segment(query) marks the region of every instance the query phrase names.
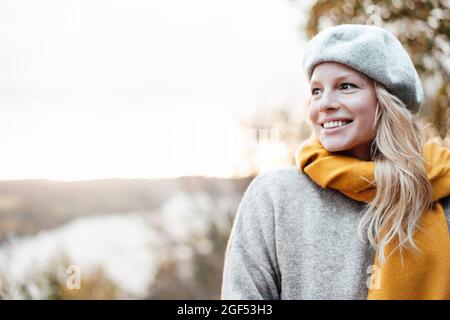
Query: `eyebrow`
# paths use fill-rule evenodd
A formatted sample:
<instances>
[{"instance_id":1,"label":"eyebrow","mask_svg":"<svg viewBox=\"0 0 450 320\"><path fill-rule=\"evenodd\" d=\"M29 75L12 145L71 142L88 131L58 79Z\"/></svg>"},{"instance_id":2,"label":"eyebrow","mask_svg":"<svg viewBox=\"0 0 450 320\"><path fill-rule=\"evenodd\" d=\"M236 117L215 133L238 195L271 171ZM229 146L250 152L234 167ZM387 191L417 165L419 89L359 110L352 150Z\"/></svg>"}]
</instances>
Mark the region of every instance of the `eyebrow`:
<instances>
[{"instance_id":1,"label":"eyebrow","mask_svg":"<svg viewBox=\"0 0 450 320\"><path fill-rule=\"evenodd\" d=\"M351 79L355 77L354 75L350 74L345 74L341 76L340 76L336 78L335 77L335 82L337 82L347 79ZM310 85L312 85L318 83L318 82L319 81L315 80L310 83Z\"/></svg>"}]
</instances>

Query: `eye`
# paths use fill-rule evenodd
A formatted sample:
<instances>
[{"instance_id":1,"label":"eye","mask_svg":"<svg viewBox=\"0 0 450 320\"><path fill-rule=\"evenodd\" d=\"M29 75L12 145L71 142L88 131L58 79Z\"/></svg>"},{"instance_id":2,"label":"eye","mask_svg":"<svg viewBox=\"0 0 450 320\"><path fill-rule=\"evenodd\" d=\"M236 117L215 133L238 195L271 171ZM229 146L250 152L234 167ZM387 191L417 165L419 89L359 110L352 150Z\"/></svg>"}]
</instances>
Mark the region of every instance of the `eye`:
<instances>
[{"instance_id":1,"label":"eye","mask_svg":"<svg viewBox=\"0 0 450 320\"><path fill-rule=\"evenodd\" d=\"M311 94L314 95L315 95L321 91L317 88L313 88L311 91Z\"/></svg>"},{"instance_id":2,"label":"eye","mask_svg":"<svg viewBox=\"0 0 450 320\"><path fill-rule=\"evenodd\" d=\"M351 83L342 83L341 85L341 89L344 89L357 88L357 86Z\"/></svg>"},{"instance_id":3,"label":"eye","mask_svg":"<svg viewBox=\"0 0 450 320\"><path fill-rule=\"evenodd\" d=\"M357 86L351 83L349 83L343 82L345 83L341 83L339 89L348 90L346 89L358 88ZM312 88L311 91L312 96L316 96L316 95L320 94L321 91L320 88Z\"/></svg>"}]
</instances>

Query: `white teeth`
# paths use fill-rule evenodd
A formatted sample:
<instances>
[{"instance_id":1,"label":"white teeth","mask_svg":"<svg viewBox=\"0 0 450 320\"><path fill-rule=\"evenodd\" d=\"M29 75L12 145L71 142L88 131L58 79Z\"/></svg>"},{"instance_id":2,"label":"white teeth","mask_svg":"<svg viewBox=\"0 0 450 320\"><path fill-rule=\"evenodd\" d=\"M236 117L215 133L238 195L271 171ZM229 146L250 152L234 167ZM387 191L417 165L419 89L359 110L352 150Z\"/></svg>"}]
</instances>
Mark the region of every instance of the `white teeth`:
<instances>
[{"instance_id":1,"label":"white teeth","mask_svg":"<svg viewBox=\"0 0 450 320\"><path fill-rule=\"evenodd\" d=\"M329 122L325 122L323 125L324 128L330 128L343 126L351 122L352 121L333 121Z\"/></svg>"}]
</instances>

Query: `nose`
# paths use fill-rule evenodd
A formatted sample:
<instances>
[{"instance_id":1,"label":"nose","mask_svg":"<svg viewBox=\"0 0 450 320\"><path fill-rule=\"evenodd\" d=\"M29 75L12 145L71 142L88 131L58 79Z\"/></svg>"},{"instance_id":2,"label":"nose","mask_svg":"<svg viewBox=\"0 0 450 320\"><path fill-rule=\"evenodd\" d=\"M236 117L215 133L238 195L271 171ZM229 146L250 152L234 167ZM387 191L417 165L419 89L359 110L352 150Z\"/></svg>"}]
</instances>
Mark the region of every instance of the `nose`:
<instances>
[{"instance_id":1,"label":"nose","mask_svg":"<svg viewBox=\"0 0 450 320\"><path fill-rule=\"evenodd\" d=\"M318 111L320 112L324 112L336 109L337 109L341 106L339 104L333 96L332 92L328 92L324 91L322 94L318 103Z\"/></svg>"}]
</instances>

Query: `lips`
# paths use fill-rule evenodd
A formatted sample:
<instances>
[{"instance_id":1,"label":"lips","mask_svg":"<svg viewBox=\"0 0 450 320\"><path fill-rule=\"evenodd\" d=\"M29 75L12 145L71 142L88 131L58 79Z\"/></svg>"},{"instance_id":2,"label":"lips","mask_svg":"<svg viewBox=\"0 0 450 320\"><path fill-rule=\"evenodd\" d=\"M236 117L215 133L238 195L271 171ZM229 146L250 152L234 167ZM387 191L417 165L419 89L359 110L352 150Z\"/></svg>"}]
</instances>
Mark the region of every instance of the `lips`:
<instances>
[{"instance_id":1,"label":"lips","mask_svg":"<svg viewBox=\"0 0 450 320\"><path fill-rule=\"evenodd\" d=\"M350 122L344 125L335 127L327 128L323 127L323 125L320 127L326 132L330 132L330 133L341 130L342 129L344 129L350 126L353 122L353 121Z\"/></svg>"},{"instance_id":2,"label":"lips","mask_svg":"<svg viewBox=\"0 0 450 320\"><path fill-rule=\"evenodd\" d=\"M319 125L323 128L325 128L325 129L338 127L345 126L353 122L353 120L349 119L347 120L340 120L328 121L324 121Z\"/></svg>"},{"instance_id":3,"label":"lips","mask_svg":"<svg viewBox=\"0 0 450 320\"><path fill-rule=\"evenodd\" d=\"M331 118L329 119L325 119L319 122L319 125L323 127L323 125L327 122L335 122L339 121L346 122L352 122L353 120L354 119L346 118Z\"/></svg>"}]
</instances>

